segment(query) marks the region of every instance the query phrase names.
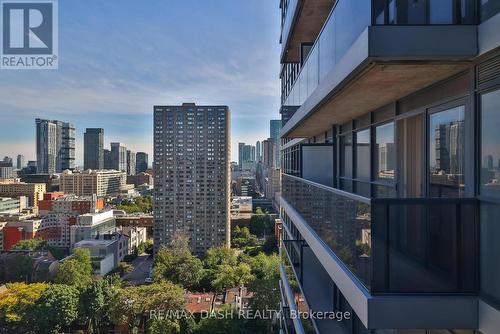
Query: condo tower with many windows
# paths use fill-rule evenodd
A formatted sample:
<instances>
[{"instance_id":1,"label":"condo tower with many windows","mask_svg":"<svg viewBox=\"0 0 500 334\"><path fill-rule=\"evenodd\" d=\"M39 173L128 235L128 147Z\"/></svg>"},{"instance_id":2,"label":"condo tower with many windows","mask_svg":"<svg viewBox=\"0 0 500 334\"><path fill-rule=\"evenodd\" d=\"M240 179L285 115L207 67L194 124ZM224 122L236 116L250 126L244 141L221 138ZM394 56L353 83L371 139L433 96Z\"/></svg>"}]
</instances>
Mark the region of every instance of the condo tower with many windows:
<instances>
[{"instance_id":1,"label":"condo tower with many windows","mask_svg":"<svg viewBox=\"0 0 500 334\"><path fill-rule=\"evenodd\" d=\"M155 252L163 245L168 243L176 233L188 236L192 252L201 256L210 247L230 245L230 112L228 106L198 106L193 103L185 103L180 106L154 106L154 244Z\"/></svg>"},{"instance_id":2,"label":"condo tower with many windows","mask_svg":"<svg viewBox=\"0 0 500 334\"><path fill-rule=\"evenodd\" d=\"M280 212L283 224L280 252L282 259L280 287L282 299L281 327L288 333L455 334L500 333L500 248L497 238L500 228L500 165L496 166L500 152L500 2L492 0L281 0L281 95L283 126L281 132L282 188ZM296 311L350 312L350 318L295 317Z\"/></svg>"}]
</instances>

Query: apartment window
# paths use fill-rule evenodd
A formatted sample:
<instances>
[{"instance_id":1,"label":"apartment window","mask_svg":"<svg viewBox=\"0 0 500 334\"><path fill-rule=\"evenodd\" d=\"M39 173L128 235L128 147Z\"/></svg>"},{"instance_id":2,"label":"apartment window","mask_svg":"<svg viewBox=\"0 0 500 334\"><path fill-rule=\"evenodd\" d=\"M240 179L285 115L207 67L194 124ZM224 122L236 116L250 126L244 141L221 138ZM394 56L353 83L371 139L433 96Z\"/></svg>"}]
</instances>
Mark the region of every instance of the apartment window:
<instances>
[{"instance_id":1,"label":"apartment window","mask_svg":"<svg viewBox=\"0 0 500 334\"><path fill-rule=\"evenodd\" d=\"M381 198L386 197L396 197L395 187L396 152L395 137L395 129L394 122L387 123L377 126L374 129L373 166L373 175L372 196Z\"/></svg>"},{"instance_id":2,"label":"apartment window","mask_svg":"<svg viewBox=\"0 0 500 334\"><path fill-rule=\"evenodd\" d=\"M352 144L352 134L350 133L339 137L340 162L339 175L340 176L339 183L339 187L343 190L352 191L352 184L351 180L353 175L352 170L353 163L352 162L353 153Z\"/></svg>"},{"instance_id":3,"label":"apartment window","mask_svg":"<svg viewBox=\"0 0 500 334\"><path fill-rule=\"evenodd\" d=\"M500 135L499 131L500 127L500 90L496 90L482 95L481 98L481 150L480 191L481 195L485 195L491 197L500 198Z\"/></svg>"},{"instance_id":4,"label":"apartment window","mask_svg":"<svg viewBox=\"0 0 500 334\"><path fill-rule=\"evenodd\" d=\"M374 162L374 178L379 181L390 181L394 180L396 159L396 153L394 135L394 121L375 128Z\"/></svg>"},{"instance_id":5,"label":"apartment window","mask_svg":"<svg viewBox=\"0 0 500 334\"><path fill-rule=\"evenodd\" d=\"M464 176L465 170L465 106L462 105L442 111L430 114L429 119L428 142L429 180L429 195L432 197L463 197L465 189L465 180Z\"/></svg>"},{"instance_id":6,"label":"apartment window","mask_svg":"<svg viewBox=\"0 0 500 334\"><path fill-rule=\"evenodd\" d=\"M356 175L355 192L366 197L370 197L370 187L369 183L371 178L370 161L370 147L370 129L366 129L361 131L356 132Z\"/></svg>"}]
</instances>

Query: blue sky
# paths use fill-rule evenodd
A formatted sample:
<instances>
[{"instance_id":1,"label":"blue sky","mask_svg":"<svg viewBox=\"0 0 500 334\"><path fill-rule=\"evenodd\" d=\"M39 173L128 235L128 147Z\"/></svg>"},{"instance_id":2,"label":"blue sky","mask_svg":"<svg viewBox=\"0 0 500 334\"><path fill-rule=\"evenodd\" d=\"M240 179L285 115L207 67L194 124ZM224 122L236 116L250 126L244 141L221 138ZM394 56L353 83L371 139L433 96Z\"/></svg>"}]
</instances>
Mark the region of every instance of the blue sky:
<instances>
[{"instance_id":1,"label":"blue sky","mask_svg":"<svg viewBox=\"0 0 500 334\"><path fill-rule=\"evenodd\" d=\"M83 161L83 133L86 127L104 127L106 147L112 141L120 141L133 150L152 153L152 110L154 104L178 104L185 102L228 105L232 112L232 159L237 160L237 142L242 141L252 144L269 136L269 119L279 118L279 18L278 1L268 0L237 1L233 0L150 0L146 1L128 0L59 0L59 70L47 71L0 71L0 156L23 154L30 160L35 158L35 117L55 119L74 123L77 129L77 164Z\"/></svg>"}]
</instances>

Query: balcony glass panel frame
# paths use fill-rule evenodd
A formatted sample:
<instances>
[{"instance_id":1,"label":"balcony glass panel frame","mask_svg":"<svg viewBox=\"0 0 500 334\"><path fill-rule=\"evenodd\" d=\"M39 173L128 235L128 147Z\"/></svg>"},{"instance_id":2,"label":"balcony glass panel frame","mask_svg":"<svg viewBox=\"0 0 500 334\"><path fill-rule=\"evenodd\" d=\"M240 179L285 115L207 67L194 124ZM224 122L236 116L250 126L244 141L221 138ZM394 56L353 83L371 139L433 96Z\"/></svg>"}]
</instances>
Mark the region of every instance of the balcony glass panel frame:
<instances>
[{"instance_id":1,"label":"balcony glass panel frame","mask_svg":"<svg viewBox=\"0 0 500 334\"><path fill-rule=\"evenodd\" d=\"M288 175L283 175L282 196L297 212L319 238L324 246L329 248L346 270L350 271L367 291L374 295L423 293L428 294L478 294L478 225L478 200L471 198L391 198L369 199Z\"/></svg>"}]
</instances>

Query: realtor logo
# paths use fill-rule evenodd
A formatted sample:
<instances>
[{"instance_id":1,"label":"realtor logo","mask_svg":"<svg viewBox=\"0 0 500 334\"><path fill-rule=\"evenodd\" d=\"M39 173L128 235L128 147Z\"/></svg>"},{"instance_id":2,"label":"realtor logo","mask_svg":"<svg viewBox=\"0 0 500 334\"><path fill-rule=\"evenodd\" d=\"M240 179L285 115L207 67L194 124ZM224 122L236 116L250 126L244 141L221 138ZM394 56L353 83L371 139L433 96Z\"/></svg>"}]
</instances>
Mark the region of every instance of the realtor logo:
<instances>
[{"instance_id":1,"label":"realtor logo","mask_svg":"<svg viewBox=\"0 0 500 334\"><path fill-rule=\"evenodd\" d=\"M33 0L29 1L21 0L0 0L1 38L1 59L0 68L5 69L58 69L58 21L57 2L54 0Z\"/></svg>"}]
</instances>

